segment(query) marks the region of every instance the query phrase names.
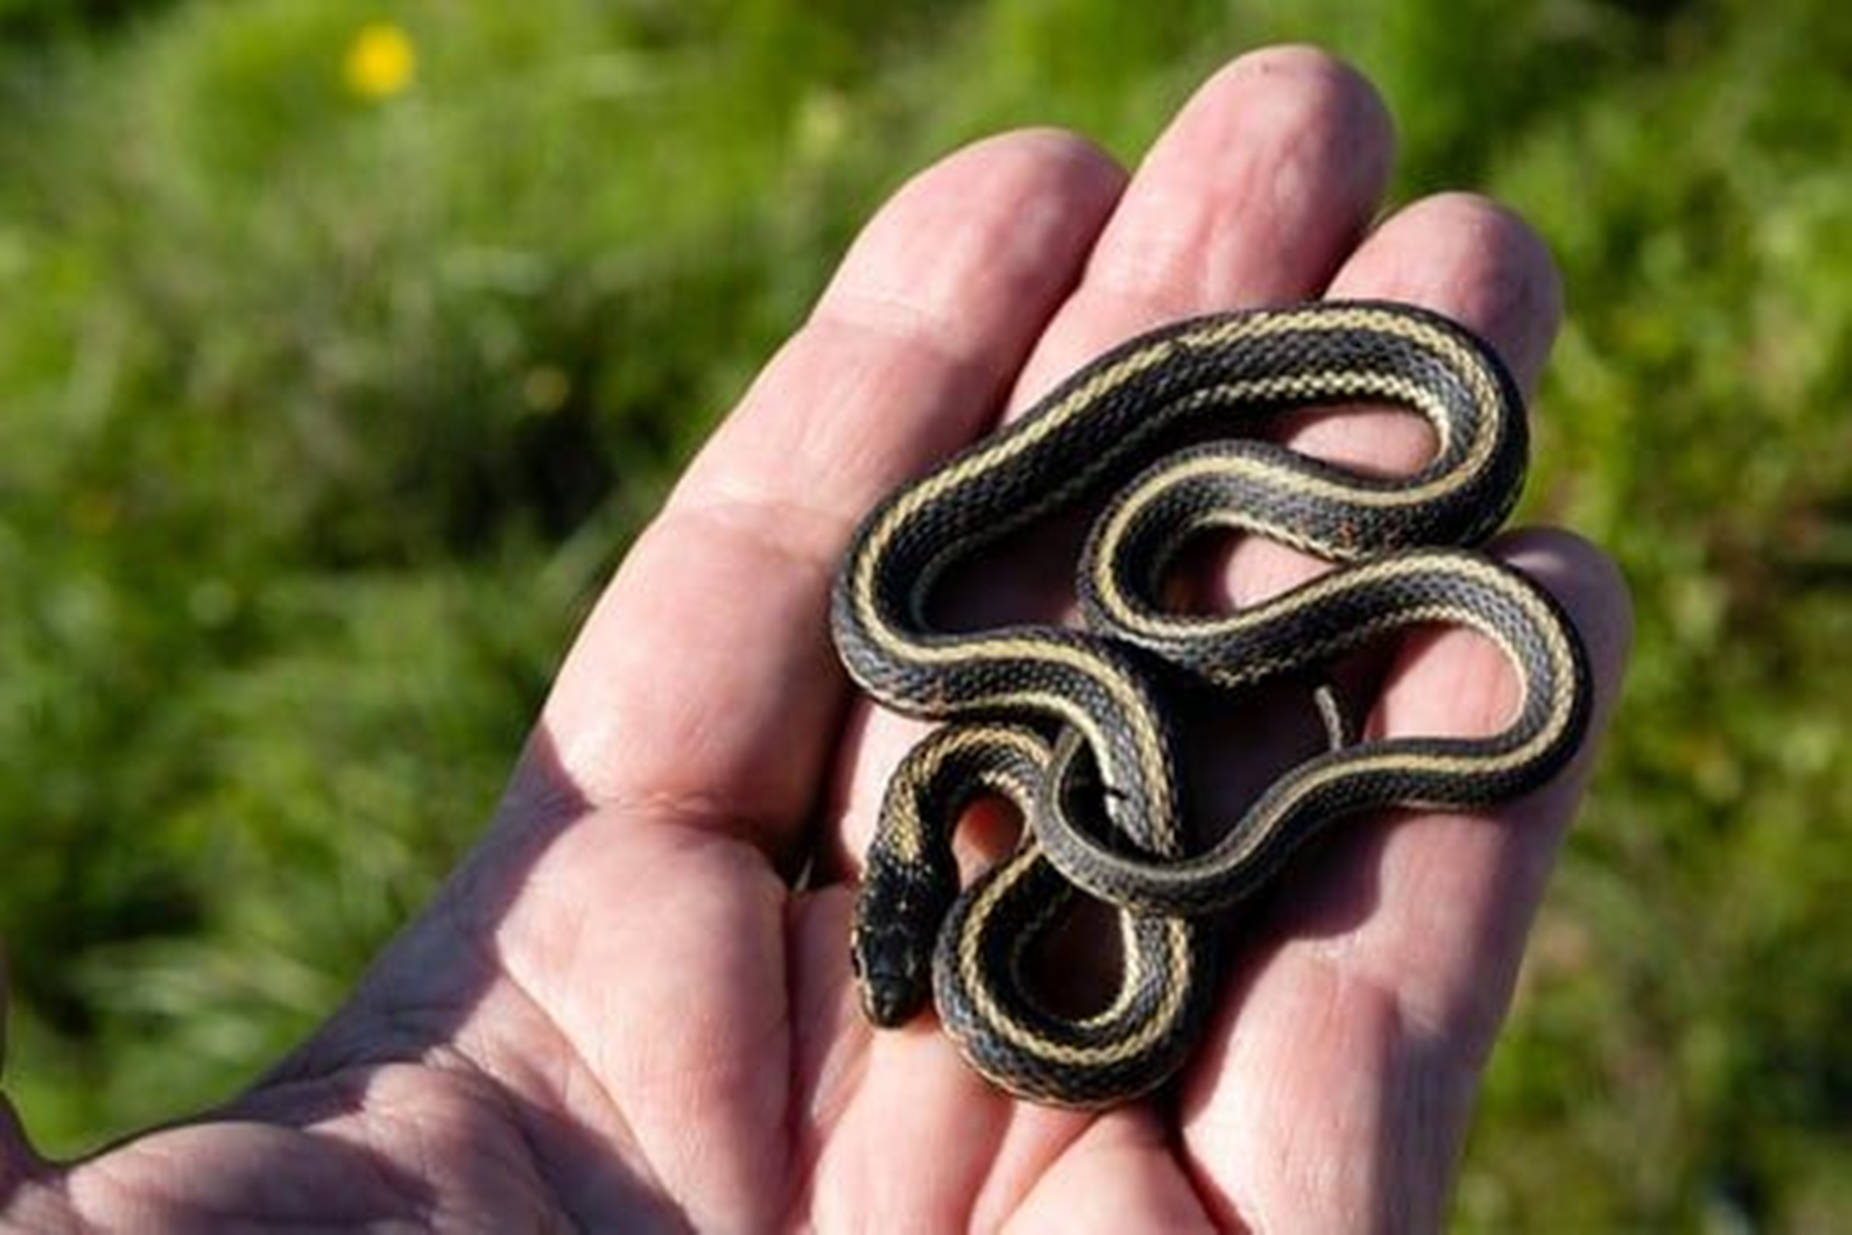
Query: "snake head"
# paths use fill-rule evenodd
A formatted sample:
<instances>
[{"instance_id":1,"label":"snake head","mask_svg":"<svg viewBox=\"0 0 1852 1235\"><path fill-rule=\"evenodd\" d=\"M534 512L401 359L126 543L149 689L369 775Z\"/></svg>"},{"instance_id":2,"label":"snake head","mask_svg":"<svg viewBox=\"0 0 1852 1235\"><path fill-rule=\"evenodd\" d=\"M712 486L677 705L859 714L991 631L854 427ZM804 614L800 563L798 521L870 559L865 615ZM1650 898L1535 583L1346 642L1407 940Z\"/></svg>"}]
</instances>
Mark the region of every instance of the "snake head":
<instances>
[{"instance_id":1,"label":"snake head","mask_svg":"<svg viewBox=\"0 0 1852 1235\"><path fill-rule=\"evenodd\" d=\"M956 879L940 871L876 859L868 867L858 894L851 940L851 958L864 1014L876 1026L895 1027L905 1024L925 1006L930 990L932 956L940 924L956 893Z\"/></svg>"}]
</instances>

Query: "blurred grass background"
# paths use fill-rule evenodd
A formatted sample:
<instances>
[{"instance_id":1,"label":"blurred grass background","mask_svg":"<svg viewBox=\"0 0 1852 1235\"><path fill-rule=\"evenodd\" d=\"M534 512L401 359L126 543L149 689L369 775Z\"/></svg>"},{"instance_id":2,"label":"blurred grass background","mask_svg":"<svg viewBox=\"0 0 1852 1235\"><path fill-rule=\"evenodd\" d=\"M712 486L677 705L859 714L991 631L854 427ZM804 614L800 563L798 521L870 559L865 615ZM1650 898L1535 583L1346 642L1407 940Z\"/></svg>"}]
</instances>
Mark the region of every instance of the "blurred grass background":
<instances>
[{"instance_id":1,"label":"blurred grass background","mask_svg":"<svg viewBox=\"0 0 1852 1235\"><path fill-rule=\"evenodd\" d=\"M321 1016L478 830L576 618L692 447L808 305L861 218L913 169L968 137L1023 122L1076 126L1131 161L1203 74L1236 50L1287 37L1325 42L1374 76L1403 127L1398 196L1477 185L1529 215L1564 265L1571 315L1546 386L1530 513L1565 520L1618 554L1638 594L1639 652L1612 746L1533 943L1516 1015L1493 1061L1455 1207L1460 1229L1852 1230L1852 762L1852 421L1844 406L1852 381L1852 20L1835 0L1404 0L1376 7L1320 0L1122 5L1106 0L945 0L883 7L846 0L481 0L471 3L0 0L0 926L14 990L6 1081L46 1148L69 1153L228 1093Z\"/></svg>"}]
</instances>

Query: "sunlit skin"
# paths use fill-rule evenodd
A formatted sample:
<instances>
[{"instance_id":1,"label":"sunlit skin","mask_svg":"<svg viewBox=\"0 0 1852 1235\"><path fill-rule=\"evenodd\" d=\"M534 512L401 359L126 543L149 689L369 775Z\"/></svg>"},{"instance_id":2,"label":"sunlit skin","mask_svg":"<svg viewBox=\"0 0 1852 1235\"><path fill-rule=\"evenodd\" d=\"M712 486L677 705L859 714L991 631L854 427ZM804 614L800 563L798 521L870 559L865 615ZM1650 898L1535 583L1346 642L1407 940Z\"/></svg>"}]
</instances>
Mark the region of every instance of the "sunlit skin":
<instances>
[{"instance_id":1,"label":"sunlit skin","mask_svg":"<svg viewBox=\"0 0 1852 1235\"><path fill-rule=\"evenodd\" d=\"M828 581L854 524L874 499L1118 339L1177 315L1326 294L1404 299L1450 314L1494 343L1527 386L1537 377L1559 317L1559 287L1544 247L1518 219L1475 196L1426 197L1379 216L1393 142L1385 106L1356 74L1307 49L1282 49L1246 56L1207 81L1130 175L1080 137L1051 131L1011 132L955 153L906 184L868 224L815 308L696 459L610 584L572 648L483 840L432 903L385 951L345 1005L254 1089L213 1110L70 1164L41 1161L9 1115L0 1121L0 1207L14 1225L35 1230L410 1226L507 1231L566 1226L590 1230L1426 1230L1440 1226L1480 1071L1506 1011L1528 927L1589 766L1593 743L1556 783L1489 818L1410 814L1348 827L1291 870L1292 887L1244 925L1215 1023L1174 1093L1098 1116L1016 1105L974 1078L928 1019L873 1034L857 1010L847 952L851 887L888 772L922 730L852 700L825 636ZM1406 641L1389 656L1366 725L1377 734L1487 732L1512 703L1508 668L1476 635L1442 631ZM1630 629L1622 584L1600 553L1561 531L1510 535L1498 549L1560 598L1588 642L1597 686L1597 732L1614 698ZM1425 436L1402 416L1358 410L1294 422L1298 446L1364 466L1407 469L1422 457ZM1270 592L1317 567L1265 543L1244 543L1206 567L1236 600ZM1028 561L973 604L1020 612L1038 597L999 594L1036 572ZM960 842L968 860L1002 842L995 830ZM793 893L788 876L809 862L812 890Z\"/></svg>"}]
</instances>

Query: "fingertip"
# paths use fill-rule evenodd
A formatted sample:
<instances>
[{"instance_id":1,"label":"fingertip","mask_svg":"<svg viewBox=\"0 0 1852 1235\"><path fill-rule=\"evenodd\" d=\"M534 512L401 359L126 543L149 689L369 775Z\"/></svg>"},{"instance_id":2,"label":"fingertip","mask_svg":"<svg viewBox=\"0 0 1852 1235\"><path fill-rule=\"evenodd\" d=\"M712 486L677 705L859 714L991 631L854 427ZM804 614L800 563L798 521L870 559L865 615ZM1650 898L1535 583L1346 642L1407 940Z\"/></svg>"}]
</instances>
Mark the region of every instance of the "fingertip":
<instances>
[{"instance_id":1,"label":"fingertip","mask_svg":"<svg viewBox=\"0 0 1852 1235\"><path fill-rule=\"evenodd\" d=\"M1386 184L1398 142L1393 114L1372 81L1347 61L1314 44L1285 43L1249 51L1234 57L1203 82L1185 108L1212 104L1228 92L1245 90L1253 79L1296 82L1306 98L1321 102L1335 115L1342 118L1342 129L1357 142L1357 152L1369 161L1363 171Z\"/></svg>"},{"instance_id":2,"label":"fingertip","mask_svg":"<svg viewBox=\"0 0 1852 1235\"><path fill-rule=\"evenodd\" d=\"M1139 165L1091 254L1084 281L1058 316L1018 383L1015 402L1018 408L1097 351L1166 319L1240 306L1299 300L1316 295L1347 255L1377 209L1393 160L1394 134L1388 111L1371 84L1348 65L1311 47L1277 47L1249 53L1230 62L1204 82L1179 111Z\"/></svg>"},{"instance_id":3,"label":"fingertip","mask_svg":"<svg viewBox=\"0 0 1852 1235\"><path fill-rule=\"evenodd\" d=\"M1521 216L1489 198L1470 192L1446 192L1419 199L1383 220L1334 279L1328 294L1399 300L1421 305L1449 316L1491 343L1525 390L1535 387L1563 314L1563 285L1547 243Z\"/></svg>"}]
</instances>

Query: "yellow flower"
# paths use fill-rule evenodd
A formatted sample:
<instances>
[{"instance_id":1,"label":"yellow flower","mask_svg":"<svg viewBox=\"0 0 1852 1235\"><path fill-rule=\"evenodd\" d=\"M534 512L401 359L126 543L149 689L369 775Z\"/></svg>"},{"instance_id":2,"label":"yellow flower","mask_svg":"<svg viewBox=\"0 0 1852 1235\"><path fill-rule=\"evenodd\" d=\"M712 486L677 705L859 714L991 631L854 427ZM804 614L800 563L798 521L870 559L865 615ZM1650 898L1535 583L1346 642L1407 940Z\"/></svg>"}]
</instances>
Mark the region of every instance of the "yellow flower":
<instances>
[{"instance_id":1,"label":"yellow flower","mask_svg":"<svg viewBox=\"0 0 1852 1235\"><path fill-rule=\"evenodd\" d=\"M344 64L344 77L348 89L357 96L370 100L382 99L401 93L410 83L416 70L416 51L407 33L397 25L375 21L362 27L349 45Z\"/></svg>"}]
</instances>

